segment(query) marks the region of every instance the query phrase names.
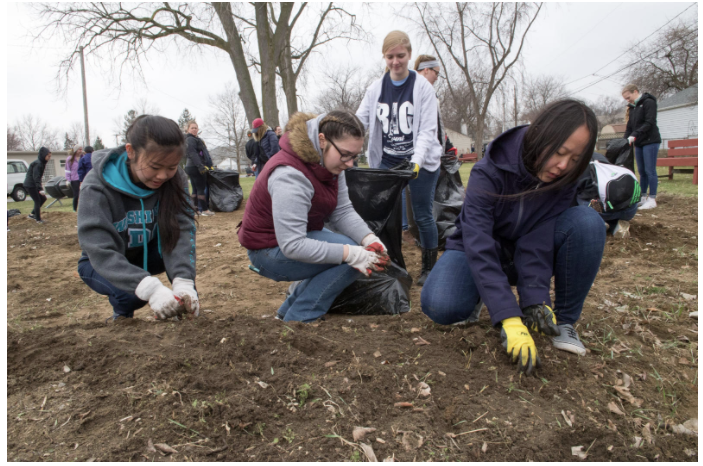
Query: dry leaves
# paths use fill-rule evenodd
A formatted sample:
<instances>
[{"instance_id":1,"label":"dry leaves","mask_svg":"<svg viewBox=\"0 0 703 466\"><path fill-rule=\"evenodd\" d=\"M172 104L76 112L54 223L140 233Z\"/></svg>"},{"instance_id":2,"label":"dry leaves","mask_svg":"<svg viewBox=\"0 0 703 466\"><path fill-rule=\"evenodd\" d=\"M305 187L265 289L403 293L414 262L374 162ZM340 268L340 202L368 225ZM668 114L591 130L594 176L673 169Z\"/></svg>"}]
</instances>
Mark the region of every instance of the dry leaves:
<instances>
[{"instance_id":1,"label":"dry leaves","mask_svg":"<svg viewBox=\"0 0 703 466\"><path fill-rule=\"evenodd\" d=\"M423 337L418 337L413 339L414 342L415 340L415 345L419 346L430 345L430 343L422 338Z\"/></svg>"},{"instance_id":2,"label":"dry leaves","mask_svg":"<svg viewBox=\"0 0 703 466\"><path fill-rule=\"evenodd\" d=\"M412 408L413 406L413 404L408 402L398 402L394 404L395 407L406 408Z\"/></svg>"},{"instance_id":3,"label":"dry leaves","mask_svg":"<svg viewBox=\"0 0 703 466\"><path fill-rule=\"evenodd\" d=\"M625 414L614 402L610 402L608 405L609 410L613 413L619 415L625 415Z\"/></svg>"},{"instance_id":4,"label":"dry leaves","mask_svg":"<svg viewBox=\"0 0 703 466\"><path fill-rule=\"evenodd\" d=\"M429 385L424 382L420 382L418 386L418 395L421 397L425 398L430 396L431 389L430 389Z\"/></svg>"},{"instance_id":5,"label":"dry leaves","mask_svg":"<svg viewBox=\"0 0 703 466\"><path fill-rule=\"evenodd\" d=\"M419 328L411 328L411 333L416 333L421 331L421 329Z\"/></svg>"},{"instance_id":6,"label":"dry leaves","mask_svg":"<svg viewBox=\"0 0 703 466\"><path fill-rule=\"evenodd\" d=\"M372 447L369 445L362 443L358 444L370 462L378 462Z\"/></svg>"},{"instance_id":7,"label":"dry leaves","mask_svg":"<svg viewBox=\"0 0 703 466\"><path fill-rule=\"evenodd\" d=\"M642 435L643 437L647 442L650 445L654 443L654 440L651 432L650 423L648 423L643 427L642 431Z\"/></svg>"},{"instance_id":8,"label":"dry leaves","mask_svg":"<svg viewBox=\"0 0 703 466\"><path fill-rule=\"evenodd\" d=\"M377 351L373 353L373 356L376 358L380 357L382 355L380 351L377 350Z\"/></svg>"},{"instance_id":9,"label":"dry leaves","mask_svg":"<svg viewBox=\"0 0 703 466\"><path fill-rule=\"evenodd\" d=\"M374 428L362 427L358 427L358 426L353 429L353 440L356 442L364 438L367 433L371 433L376 431L376 429Z\"/></svg>"},{"instance_id":10,"label":"dry leaves","mask_svg":"<svg viewBox=\"0 0 703 466\"><path fill-rule=\"evenodd\" d=\"M565 421L568 425L569 427L573 427L573 425L575 422L575 416L570 412L572 411L566 411L566 414L562 409L561 413Z\"/></svg>"},{"instance_id":11,"label":"dry leaves","mask_svg":"<svg viewBox=\"0 0 703 466\"><path fill-rule=\"evenodd\" d=\"M685 421L683 424L676 425L671 428L673 432L677 434L697 436L698 434L698 422L696 418Z\"/></svg>"},{"instance_id":12,"label":"dry leaves","mask_svg":"<svg viewBox=\"0 0 703 466\"><path fill-rule=\"evenodd\" d=\"M583 451L584 446L573 446L575 447L571 447L572 454L573 456L577 456L580 460L585 460L587 457L587 453Z\"/></svg>"},{"instance_id":13,"label":"dry leaves","mask_svg":"<svg viewBox=\"0 0 703 466\"><path fill-rule=\"evenodd\" d=\"M328 368L333 366L337 364L339 362L337 361L330 361L326 363L323 366Z\"/></svg>"},{"instance_id":14,"label":"dry leaves","mask_svg":"<svg viewBox=\"0 0 703 466\"><path fill-rule=\"evenodd\" d=\"M159 443L161 444L154 444L153 446L156 450L160 451L165 454L177 454L178 452L174 449L168 445L164 443Z\"/></svg>"},{"instance_id":15,"label":"dry leaves","mask_svg":"<svg viewBox=\"0 0 703 466\"><path fill-rule=\"evenodd\" d=\"M411 431L397 431L397 433L402 435L401 442L407 452L419 448L424 444L424 438L421 436Z\"/></svg>"}]
</instances>

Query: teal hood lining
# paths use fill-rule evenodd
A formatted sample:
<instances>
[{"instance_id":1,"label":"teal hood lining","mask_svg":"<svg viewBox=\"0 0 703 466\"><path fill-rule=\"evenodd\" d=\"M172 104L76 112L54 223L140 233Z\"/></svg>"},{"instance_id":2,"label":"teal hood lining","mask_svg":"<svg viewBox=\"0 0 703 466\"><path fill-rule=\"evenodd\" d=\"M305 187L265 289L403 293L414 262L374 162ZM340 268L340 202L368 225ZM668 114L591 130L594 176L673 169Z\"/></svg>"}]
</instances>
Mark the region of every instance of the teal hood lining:
<instances>
[{"instance_id":1,"label":"teal hood lining","mask_svg":"<svg viewBox=\"0 0 703 466\"><path fill-rule=\"evenodd\" d=\"M120 155L111 155L104 165L102 174L105 181L113 188L125 194L140 198L146 198L154 194L157 191L142 188L134 184L131 180L127 163L127 152L124 152Z\"/></svg>"}]
</instances>

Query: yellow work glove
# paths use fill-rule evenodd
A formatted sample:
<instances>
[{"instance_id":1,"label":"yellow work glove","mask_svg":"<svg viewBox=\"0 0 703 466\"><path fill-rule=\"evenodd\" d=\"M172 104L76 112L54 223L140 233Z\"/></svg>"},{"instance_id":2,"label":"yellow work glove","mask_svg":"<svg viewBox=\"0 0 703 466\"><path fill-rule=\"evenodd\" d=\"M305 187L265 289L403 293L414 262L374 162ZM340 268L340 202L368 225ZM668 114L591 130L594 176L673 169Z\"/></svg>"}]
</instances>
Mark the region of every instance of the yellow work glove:
<instances>
[{"instance_id":1,"label":"yellow work glove","mask_svg":"<svg viewBox=\"0 0 703 466\"><path fill-rule=\"evenodd\" d=\"M523 372L527 375L531 375L534 369L538 368L540 364L536 346L526 327L522 322L521 317L510 317L502 321L501 338L503 347L505 348L513 363L517 362L518 366L518 372Z\"/></svg>"},{"instance_id":2,"label":"yellow work glove","mask_svg":"<svg viewBox=\"0 0 703 466\"><path fill-rule=\"evenodd\" d=\"M420 166L418 164L412 163L411 164L413 175L412 179L417 179L419 175Z\"/></svg>"},{"instance_id":3,"label":"yellow work glove","mask_svg":"<svg viewBox=\"0 0 703 466\"><path fill-rule=\"evenodd\" d=\"M546 336L559 336L561 332L558 326L556 317L552 309L545 304L540 305L533 305L529 306L523 310L523 323L528 329L534 332L539 332Z\"/></svg>"}]
</instances>

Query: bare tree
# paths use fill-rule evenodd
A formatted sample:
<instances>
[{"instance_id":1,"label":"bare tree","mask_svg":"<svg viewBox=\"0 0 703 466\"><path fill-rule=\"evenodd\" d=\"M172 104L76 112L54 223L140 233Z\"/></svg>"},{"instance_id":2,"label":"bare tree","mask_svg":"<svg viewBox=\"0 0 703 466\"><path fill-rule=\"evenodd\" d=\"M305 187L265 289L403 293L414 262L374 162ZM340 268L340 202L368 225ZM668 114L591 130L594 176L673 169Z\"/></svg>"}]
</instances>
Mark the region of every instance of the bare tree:
<instances>
[{"instance_id":1,"label":"bare tree","mask_svg":"<svg viewBox=\"0 0 703 466\"><path fill-rule=\"evenodd\" d=\"M563 78L555 76L543 75L542 76L528 77L523 81L522 90L522 97L521 101L523 106L522 119L529 121L533 121L542 110L549 104L567 96L567 93Z\"/></svg>"},{"instance_id":2,"label":"bare tree","mask_svg":"<svg viewBox=\"0 0 703 466\"><path fill-rule=\"evenodd\" d=\"M8 126L7 129L7 151L14 151L21 150L21 141L19 137L15 132L15 131Z\"/></svg>"},{"instance_id":3,"label":"bare tree","mask_svg":"<svg viewBox=\"0 0 703 466\"><path fill-rule=\"evenodd\" d=\"M447 84L452 95L458 95L455 86L463 82L467 85L467 89L476 113L475 139L479 147L484 138L484 128L493 95L506 78L512 67L518 62L524 46L526 37L541 9L542 4L528 3L472 3L458 2L453 4L445 3L422 4L415 3L415 20L427 35L444 69L448 70L453 67L459 70L460 81L453 80L454 73L447 72Z\"/></svg>"},{"instance_id":4,"label":"bare tree","mask_svg":"<svg viewBox=\"0 0 703 466\"><path fill-rule=\"evenodd\" d=\"M684 22L673 25L659 33L654 41L648 45L636 47L633 55L637 63L625 73L626 81L637 84L640 88L659 98L665 97L696 84L698 80L698 24L696 19Z\"/></svg>"},{"instance_id":5,"label":"bare tree","mask_svg":"<svg viewBox=\"0 0 703 466\"><path fill-rule=\"evenodd\" d=\"M47 123L29 113L20 118L14 128L15 133L21 142L21 149L31 151L38 151L40 147L44 146L51 150L58 150L60 146L57 133L54 129L50 128Z\"/></svg>"},{"instance_id":6,"label":"bare tree","mask_svg":"<svg viewBox=\"0 0 703 466\"><path fill-rule=\"evenodd\" d=\"M335 69L327 72L325 78L326 87L317 98L314 105L317 112L323 113L335 110L347 110L355 113L364 97L366 90L375 78L379 77L374 73L364 73L357 67L349 67L345 69Z\"/></svg>"},{"instance_id":7,"label":"bare tree","mask_svg":"<svg viewBox=\"0 0 703 466\"><path fill-rule=\"evenodd\" d=\"M618 123L625 123L624 119L625 101L611 96L602 96L589 104L597 116L599 132L606 125Z\"/></svg>"},{"instance_id":8,"label":"bare tree","mask_svg":"<svg viewBox=\"0 0 703 466\"><path fill-rule=\"evenodd\" d=\"M245 145L248 140L247 135L247 131L249 127L243 107L236 88L232 83L226 87L224 91L210 98L210 105L213 111L209 118L209 129L213 132L218 143L229 148L229 152L234 155L237 166L237 171L241 172L241 159L245 154Z\"/></svg>"},{"instance_id":9,"label":"bare tree","mask_svg":"<svg viewBox=\"0 0 703 466\"><path fill-rule=\"evenodd\" d=\"M68 129L65 133L65 139L64 146L70 144L70 147L64 147L64 149L68 149L77 144L83 145L85 140L85 129L83 123L79 121L75 121L71 123Z\"/></svg>"},{"instance_id":10,"label":"bare tree","mask_svg":"<svg viewBox=\"0 0 703 466\"><path fill-rule=\"evenodd\" d=\"M81 47L85 47L88 57L105 50L121 72L125 66L141 74L141 58L158 43L170 39L178 45L197 47L210 46L228 53L233 66L248 122L261 116L257 98L249 69L258 67L261 72L261 91L265 121L273 126L278 125L278 107L275 97L276 69L280 74L287 100L289 115L297 111L296 81L313 51L320 46L336 39L354 39L361 31L354 15L330 2L316 12L305 2L298 5L292 2L239 4L227 2L199 3L164 3L131 4L119 3L78 3L38 4L38 12L44 26L35 37L47 41L57 35L74 46L73 52L61 62L58 73L60 79L66 78L78 59ZM248 49L245 53L246 40L256 41L259 50ZM312 26L311 35L295 34L296 30Z\"/></svg>"}]
</instances>

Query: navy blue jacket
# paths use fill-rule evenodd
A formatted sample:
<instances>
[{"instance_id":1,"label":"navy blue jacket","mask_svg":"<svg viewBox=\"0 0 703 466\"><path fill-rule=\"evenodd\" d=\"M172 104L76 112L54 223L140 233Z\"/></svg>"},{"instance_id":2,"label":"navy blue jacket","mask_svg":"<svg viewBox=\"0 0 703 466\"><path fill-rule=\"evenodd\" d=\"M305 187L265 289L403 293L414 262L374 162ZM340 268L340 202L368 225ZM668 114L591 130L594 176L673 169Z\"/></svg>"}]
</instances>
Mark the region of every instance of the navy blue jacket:
<instances>
[{"instance_id":1,"label":"navy blue jacket","mask_svg":"<svg viewBox=\"0 0 703 466\"><path fill-rule=\"evenodd\" d=\"M205 166L209 167L213 166L213 163L207 147L202 139L187 132L186 137L186 153L187 159L186 164L186 168L194 166L202 173L205 169Z\"/></svg>"},{"instance_id":2,"label":"navy blue jacket","mask_svg":"<svg viewBox=\"0 0 703 466\"><path fill-rule=\"evenodd\" d=\"M92 153L87 153L80 159L78 168L79 182L83 182L85 177L92 168Z\"/></svg>"},{"instance_id":3,"label":"navy blue jacket","mask_svg":"<svg viewBox=\"0 0 703 466\"><path fill-rule=\"evenodd\" d=\"M575 184L556 192L552 191L536 195L527 194L516 199L502 199L494 195L508 195L528 191L542 185L540 181L527 172L522 160L522 141L529 126L520 126L505 132L488 145L484 158L476 163L471 172L462 209L456 222L457 230L447 241L446 249L464 251L480 295L487 307L494 325L507 318L523 315L521 309L536 304L551 303L549 292L554 260L554 231L556 218L571 206L575 193ZM511 289L511 283L517 285L520 302L519 306Z\"/></svg>"},{"instance_id":4,"label":"navy blue jacket","mask_svg":"<svg viewBox=\"0 0 703 466\"><path fill-rule=\"evenodd\" d=\"M279 141L275 134L273 130L269 129L266 132L260 142L261 149L260 160L259 160L262 164L262 166L256 168L263 168L263 164L281 150L279 145Z\"/></svg>"}]
</instances>

